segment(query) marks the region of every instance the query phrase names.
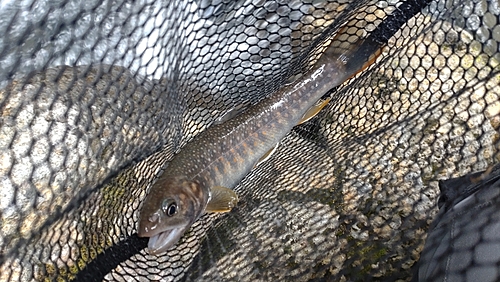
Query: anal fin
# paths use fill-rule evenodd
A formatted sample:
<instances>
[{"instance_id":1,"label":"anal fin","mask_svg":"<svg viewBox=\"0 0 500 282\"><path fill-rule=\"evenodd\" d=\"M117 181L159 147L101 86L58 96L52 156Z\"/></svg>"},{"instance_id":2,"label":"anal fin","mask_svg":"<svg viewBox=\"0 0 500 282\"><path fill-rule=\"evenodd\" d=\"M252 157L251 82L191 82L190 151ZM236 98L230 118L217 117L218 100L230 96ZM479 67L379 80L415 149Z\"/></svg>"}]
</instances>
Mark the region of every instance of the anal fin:
<instances>
[{"instance_id":1,"label":"anal fin","mask_svg":"<svg viewBox=\"0 0 500 282\"><path fill-rule=\"evenodd\" d=\"M211 188L211 196L209 201L205 210L208 212L218 212L222 213L224 212L228 212L234 207L235 207L238 201L238 197L236 193L231 189L225 187L219 186L215 186Z\"/></svg>"},{"instance_id":2,"label":"anal fin","mask_svg":"<svg viewBox=\"0 0 500 282\"><path fill-rule=\"evenodd\" d=\"M260 164L264 162L271 157L271 156L276 150L279 144L278 142L274 147L269 150L255 163L254 168L258 166Z\"/></svg>"},{"instance_id":3,"label":"anal fin","mask_svg":"<svg viewBox=\"0 0 500 282\"><path fill-rule=\"evenodd\" d=\"M316 102L312 107L308 109L304 115L302 117L298 124L299 125L308 121L316 115L330 102L331 98L328 98L324 100L321 99Z\"/></svg>"}]
</instances>

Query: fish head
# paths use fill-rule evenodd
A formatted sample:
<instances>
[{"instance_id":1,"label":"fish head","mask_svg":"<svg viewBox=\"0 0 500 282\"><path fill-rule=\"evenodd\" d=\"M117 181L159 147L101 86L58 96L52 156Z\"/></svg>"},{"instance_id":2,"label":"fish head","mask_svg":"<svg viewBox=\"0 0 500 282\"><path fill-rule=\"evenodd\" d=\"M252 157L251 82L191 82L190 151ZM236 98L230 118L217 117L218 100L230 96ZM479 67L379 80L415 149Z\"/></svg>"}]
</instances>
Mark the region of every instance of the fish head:
<instances>
[{"instance_id":1,"label":"fish head","mask_svg":"<svg viewBox=\"0 0 500 282\"><path fill-rule=\"evenodd\" d=\"M161 178L151 189L145 200L140 214L138 232L139 237L150 237L148 248L149 254L158 254L166 251L175 245L182 236L198 218L204 211L208 201L209 193L198 181L189 180L184 177L170 177L165 179Z\"/></svg>"}]
</instances>

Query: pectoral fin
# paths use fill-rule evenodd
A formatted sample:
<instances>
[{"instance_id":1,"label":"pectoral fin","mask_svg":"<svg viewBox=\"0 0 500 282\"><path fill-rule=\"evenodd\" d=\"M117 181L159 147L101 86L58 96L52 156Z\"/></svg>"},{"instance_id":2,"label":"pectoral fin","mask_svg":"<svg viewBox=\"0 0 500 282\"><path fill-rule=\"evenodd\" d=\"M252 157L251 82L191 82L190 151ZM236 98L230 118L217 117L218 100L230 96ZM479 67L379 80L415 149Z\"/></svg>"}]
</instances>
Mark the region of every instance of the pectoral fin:
<instances>
[{"instance_id":1,"label":"pectoral fin","mask_svg":"<svg viewBox=\"0 0 500 282\"><path fill-rule=\"evenodd\" d=\"M235 207L238 201L238 197L236 193L232 190L228 188L220 186L216 186L211 188L211 197L209 201L205 210L208 212L228 212L234 207Z\"/></svg>"},{"instance_id":2,"label":"pectoral fin","mask_svg":"<svg viewBox=\"0 0 500 282\"><path fill-rule=\"evenodd\" d=\"M302 117L298 124L300 124L299 125L308 121L316 115L330 102L331 98L328 98L324 100L321 99L316 102L312 107L307 110L307 111Z\"/></svg>"}]
</instances>

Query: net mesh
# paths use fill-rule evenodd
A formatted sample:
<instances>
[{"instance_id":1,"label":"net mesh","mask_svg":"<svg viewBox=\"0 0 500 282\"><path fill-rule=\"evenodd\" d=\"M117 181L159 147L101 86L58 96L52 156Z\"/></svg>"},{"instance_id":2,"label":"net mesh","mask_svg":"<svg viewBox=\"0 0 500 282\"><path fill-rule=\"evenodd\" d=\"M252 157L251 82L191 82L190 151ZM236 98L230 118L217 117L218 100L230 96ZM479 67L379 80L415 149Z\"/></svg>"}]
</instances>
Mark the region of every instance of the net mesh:
<instances>
[{"instance_id":1,"label":"net mesh","mask_svg":"<svg viewBox=\"0 0 500 282\"><path fill-rule=\"evenodd\" d=\"M69 280L96 281L204 280L209 281L321 281L410 280L430 226L438 211L439 181L485 169L498 162L500 113L500 6L498 1L473 0L341 1L249 0L139 1L117 0L93 1L71 0L0 0L0 280L23 281ZM137 238L137 222L142 201L163 167L184 145L231 109L254 104L313 66L320 49L331 37L338 48L348 49L361 40L369 37L382 53L370 67L329 92L332 102L312 120L295 128L284 138L271 158L254 169L235 189L241 199L237 207L227 214L207 214L198 220L173 249L159 256L147 255L147 238ZM486 261L477 258L464 262L465 267L489 266L498 272L499 260ZM481 223L485 230L498 216L494 208ZM480 243L494 240L484 235L467 249L473 252ZM467 277L466 270L461 270L459 277Z\"/></svg>"}]
</instances>

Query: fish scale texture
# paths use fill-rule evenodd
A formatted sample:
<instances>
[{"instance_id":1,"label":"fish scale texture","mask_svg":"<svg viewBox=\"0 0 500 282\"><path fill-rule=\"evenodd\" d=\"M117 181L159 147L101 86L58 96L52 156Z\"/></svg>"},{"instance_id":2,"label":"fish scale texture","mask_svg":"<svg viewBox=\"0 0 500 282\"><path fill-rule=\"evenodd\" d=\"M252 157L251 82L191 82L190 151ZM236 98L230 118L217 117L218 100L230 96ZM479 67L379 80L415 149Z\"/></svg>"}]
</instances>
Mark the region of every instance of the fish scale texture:
<instances>
[{"instance_id":1,"label":"fish scale texture","mask_svg":"<svg viewBox=\"0 0 500 282\"><path fill-rule=\"evenodd\" d=\"M410 281L418 266L429 270L421 280L446 277L466 281L482 269L488 269L492 282L500 276L498 256L484 254L485 248L497 249L499 238L494 236L498 223L498 192L487 190L459 195L475 197L476 202L451 203L454 213L442 216L440 181L484 170L477 180L481 185L499 159L500 93L500 6L496 0L409 0L405 1L253 0L222 1L208 0L155 1L151 0L45 0L19 1L1 0L0 11L0 281ZM169 252L153 256L147 253L147 239L136 236L139 214L144 197L169 161L189 142L232 109L255 104L314 67L315 62L329 43L342 53L354 49L363 39L372 42L364 51L379 54L370 66L327 93L332 101L313 119L292 129L280 143L273 155L254 169L234 188L241 200L231 213L203 215ZM448 220L426 239L435 217ZM458 222L451 236L442 227L450 222ZM458 218L460 207L479 209ZM357 65L362 58L347 57L346 66ZM419 262L424 247L438 250L438 258L426 251ZM434 259L447 259L460 262L451 266ZM458 194L451 188L445 195Z\"/></svg>"}]
</instances>

